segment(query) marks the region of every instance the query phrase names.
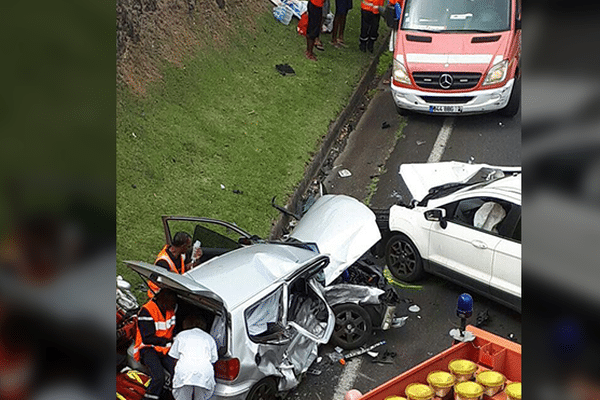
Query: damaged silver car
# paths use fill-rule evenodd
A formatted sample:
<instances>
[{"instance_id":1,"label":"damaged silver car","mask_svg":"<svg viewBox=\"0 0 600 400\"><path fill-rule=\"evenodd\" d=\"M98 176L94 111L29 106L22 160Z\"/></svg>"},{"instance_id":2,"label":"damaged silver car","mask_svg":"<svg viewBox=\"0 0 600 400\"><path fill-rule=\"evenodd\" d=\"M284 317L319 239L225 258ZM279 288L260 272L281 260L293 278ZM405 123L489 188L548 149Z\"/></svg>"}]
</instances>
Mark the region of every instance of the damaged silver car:
<instances>
[{"instance_id":1,"label":"damaged silver car","mask_svg":"<svg viewBox=\"0 0 600 400\"><path fill-rule=\"evenodd\" d=\"M246 232L233 224L212 219L188 217L163 217L167 243L171 243L172 233L182 230L193 232L193 242L200 240L204 256L200 265L181 276L141 261L125 261L129 267L159 286L174 289L179 295L177 321L182 321L190 313L202 314L209 322L210 332L217 342L219 359L215 366L217 383L213 399L274 399L277 393L294 388L317 356L319 345L330 342L347 349L359 347L367 341L374 329L389 329L398 296L392 289L386 290L384 278L375 266L361 258L381 237L373 212L358 200L342 195L325 195L317 200L300 220L290 235L283 240L268 242Z\"/></svg>"}]
</instances>

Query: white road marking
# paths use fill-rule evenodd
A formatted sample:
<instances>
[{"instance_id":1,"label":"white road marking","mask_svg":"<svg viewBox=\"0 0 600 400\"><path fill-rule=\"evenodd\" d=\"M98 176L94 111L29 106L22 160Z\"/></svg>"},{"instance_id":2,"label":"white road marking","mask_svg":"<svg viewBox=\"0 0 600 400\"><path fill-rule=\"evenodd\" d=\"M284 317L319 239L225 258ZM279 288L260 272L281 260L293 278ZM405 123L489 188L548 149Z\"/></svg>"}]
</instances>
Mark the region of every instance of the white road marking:
<instances>
[{"instance_id":1,"label":"white road marking","mask_svg":"<svg viewBox=\"0 0 600 400\"><path fill-rule=\"evenodd\" d=\"M335 390L332 400L343 400L346 392L352 389L362 363L362 359L360 357L356 357L346 362L342 375L341 375Z\"/></svg>"},{"instance_id":2,"label":"white road marking","mask_svg":"<svg viewBox=\"0 0 600 400\"><path fill-rule=\"evenodd\" d=\"M430 155L427 161L429 163L434 163L440 161L444 152L451 133L452 131L455 119L454 117L450 117L445 119L443 125L438 134L437 138Z\"/></svg>"}]
</instances>

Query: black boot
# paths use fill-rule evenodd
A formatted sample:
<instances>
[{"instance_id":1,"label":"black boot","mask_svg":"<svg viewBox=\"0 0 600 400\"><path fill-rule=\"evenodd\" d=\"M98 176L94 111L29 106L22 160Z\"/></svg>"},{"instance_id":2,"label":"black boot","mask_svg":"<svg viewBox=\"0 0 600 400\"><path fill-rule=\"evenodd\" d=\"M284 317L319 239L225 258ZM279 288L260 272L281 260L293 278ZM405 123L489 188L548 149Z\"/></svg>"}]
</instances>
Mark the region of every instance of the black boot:
<instances>
[{"instance_id":1,"label":"black boot","mask_svg":"<svg viewBox=\"0 0 600 400\"><path fill-rule=\"evenodd\" d=\"M367 45L367 41L360 39L359 47L360 51L365 52L366 52Z\"/></svg>"},{"instance_id":2,"label":"black boot","mask_svg":"<svg viewBox=\"0 0 600 400\"><path fill-rule=\"evenodd\" d=\"M368 42L367 40L366 46L369 52L372 53L373 53L374 49L374 42L373 40L369 40Z\"/></svg>"}]
</instances>

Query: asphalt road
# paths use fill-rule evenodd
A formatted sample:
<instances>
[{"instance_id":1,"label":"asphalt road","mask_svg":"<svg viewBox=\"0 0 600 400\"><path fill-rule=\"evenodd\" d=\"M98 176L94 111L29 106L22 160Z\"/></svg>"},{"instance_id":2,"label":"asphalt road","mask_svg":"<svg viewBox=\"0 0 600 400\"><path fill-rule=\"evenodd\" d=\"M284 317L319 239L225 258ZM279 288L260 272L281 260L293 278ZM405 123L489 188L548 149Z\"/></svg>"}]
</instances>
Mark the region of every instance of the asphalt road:
<instances>
[{"instance_id":1,"label":"asphalt road","mask_svg":"<svg viewBox=\"0 0 600 400\"><path fill-rule=\"evenodd\" d=\"M451 160L502 165L521 165L521 145L520 114L511 119L492 114L477 116L449 117L425 115L410 115L404 120L396 112L390 92L388 73L379 84L378 91L350 136L345 149L336 160L333 169L324 182L329 193L347 194L362 200L366 199L370 190L369 185L375 175L380 177L369 205L376 208L385 208L404 199L406 192L399 182L398 169L401 163ZM452 342L448 332L461 324L455 312L457 297L466 290L454 284L431 276L422 281L418 289L397 288L398 292L404 300L396 311L396 316L409 316L405 326L387 331L375 333L368 345L385 339L387 343L374 351L397 353L390 364L374 364L369 355L354 357L343 366L326 356L334 350L330 345L321 346L320 361L313 364L314 369L321 371L320 375L307 375L298 387L288 394L288 399L342 400L345 392L353 387L365 393L401 373L413 367L450 346ZM475 324L479 315L489 315L481 327L500 336L521 342L521 314L472 293L474 301L474 312L468 323ZM351 176L340 177L339 170L350 170ZM417 313L408 310L410 305L417 305L420 309ZM403 125L402 135L396 134ZM441 145L439 136L446 137Z\"/></svg>"}]
</instances>

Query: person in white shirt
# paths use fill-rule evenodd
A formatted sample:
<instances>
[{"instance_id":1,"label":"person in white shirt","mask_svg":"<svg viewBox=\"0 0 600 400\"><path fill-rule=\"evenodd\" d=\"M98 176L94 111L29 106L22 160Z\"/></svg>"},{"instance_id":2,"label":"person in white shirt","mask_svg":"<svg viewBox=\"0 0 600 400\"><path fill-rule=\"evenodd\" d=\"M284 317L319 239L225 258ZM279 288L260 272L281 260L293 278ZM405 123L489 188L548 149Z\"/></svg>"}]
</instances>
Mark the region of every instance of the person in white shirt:
<instances>
[{"instance_id":1,"label":"person in white shirt","mask_svg":"<svg viewBox=\"0 0 600 400\"><path fill-rule=\"evenodd\" d=\"M206 321L196 315L189 315L183 322L182 326L183 330L176 335L168 354L177 360L174 371L173 380L173 395L176 400L205 400L210 398L214 392L215 382L213 364L218 360L217 347L214 339L205 331L207 327Z\"/></svg>"}]
</instances>

